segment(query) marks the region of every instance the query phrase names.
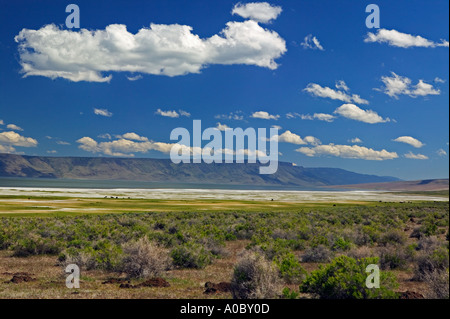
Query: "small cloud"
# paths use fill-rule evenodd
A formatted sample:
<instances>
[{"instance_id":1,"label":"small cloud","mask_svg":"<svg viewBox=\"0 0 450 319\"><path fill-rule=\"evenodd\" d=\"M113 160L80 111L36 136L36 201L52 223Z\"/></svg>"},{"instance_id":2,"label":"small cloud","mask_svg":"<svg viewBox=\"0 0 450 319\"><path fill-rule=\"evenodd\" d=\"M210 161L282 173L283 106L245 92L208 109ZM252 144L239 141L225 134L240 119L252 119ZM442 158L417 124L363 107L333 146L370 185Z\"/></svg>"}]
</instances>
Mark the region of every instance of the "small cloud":
<instances>
[{"instance_id":1,"label":"small cloud","mask_svg":"<svg viewBox=\"0 0 450 319\"><path fill-rule=\"evenodd\" d=\"M314 83L309 83L304 90L305 91L316 97L329 98L331 99L349 103L353 102L359 104L369 104L369 102L356 94L351 95L344 91L335 90L331 88L327 87L323 87L318 84ZM346 86L347 90L349 88Z\"/></svg>"},{"instance_id":2,"label":"small cloud","mask_svg":"<svg viewBox=\"0 0 450 319\"><path fill-rule=\"evenodd\" d=\"M141 136L135 133L131 132L132 133L126 133L122 135L115 135L116 138L130 140L134 141L147 142L149 141L147 137Z\"/></svg>"},{"instance_id":3,"label":"small cloud","mask_svg":"<svg viewBox=\"0 0 450 319\"><path fill-rule=\"evenodd\" d=\"M441 42L435 42L422 37L400 32L396 30L378 29L377 34L370 32L368 33L366 38L365 38L364 42L369 43L386 43L391 46L403 48L418 47L430 48L441 47L449 47L449 42L446 40L441 40Z\"/></svg>"},{"instance_id":4,"label":"small cloud","mask_svg":"<svg viewBox=\"0 0 450 319\"><path fill-rule=\"evenodd\" d=\"M58 152L55 150L48 150L47 153L50 154L55 154Z\"/></svg>"},{"instance_id":5,"label":"small cloud","mask_svg":"<svg viewBox=\"0 0 450 319\"><path fill-rule=\"evenodd\" d=\"M0 119L0 125L4 125L4 121Z\"/></svg>"},{"instance_id":6,"label":"small cloud","mask_svg":"<svg viewBox=\"0 0 450 319\"><path fill-rule=\"evenodd\" d=\"M349 140L348 141L348 142L356 144L358 143L362 143L363 141L357 137L353 138Z\"/></svg>"},{"instance_id":7,"label":"small cloud","mask_svg":"<svg viewBox=\"0 0 450 319\"><path fill-rule=\"evenodd\" d=\"M110 112L106 109L100 109L94 108L94 114L106 117L112 117L113 115L114 114Z\"/></svg>"},{"instance_id":8,"label":"small cloud","mask_svg":"<svg viewBox=\"0 0 450 319\"><path fill-rule=\"evenodd\" d=\"M215 116L215 119L228 120L244 120L243 112L241 111L237 111L235 112L231 112L228 114L220 114Z\"/></svg>"},{"instance_id":9,"label":"small cloud","mask_svg":"<svg viewBox=\"0 0 450 319\"><path fill-rule=\"evenodd\" d=\"M248 3L244 4L240 3L236 4L232 10L232 15L238 15L246 19L254 20L255 21L265 23L269 23L273 20L277 19L277 18L281 13L283 9L279 6L273 6L266 2L254 2L252 3Z\"/></svg>"},{"instance_id":10,"label":"small cloud","mask_svg":"<svg viewBox=\"0 0 450 319\"><path fill-rule=\"evenodd\" d=\"M439 156L447 156L447 152L441 148L441 149L438 150L437 153Z\"/></svg>"},{"instance_id":11,"label":"small cloud","mask_svg":"<svg viewBox=\"0 0 450 319\"><path fill-rule=\"evenodd\" d=\"M282 134L278 136L274 136L278 141L279 142L283 142L298 145L307 145L305 144L317 145L321 144L321 142L318 138L311 136L307 136L303 138L300 136L288 130Z\"/></svg>"},{"instance_id":12,"label":"small cloud","mask_svg":"<svg viewBox=\"0 0 450 319\"><path fill-rule=\"evenodd\" d=\"M313 115L307 114L289 113L285 116L287 116L287 118L293 118L298 117L302 119L303 120L319 120L329 122L333 122L336 117L330 114L320 113L314 113Z\"/></svg>"},{"instance_id":13,"label":"small cloud","mask_svg":"<svg viewBox=\"0 0 450 319\"><path fill-rule=\"evenodd\" d=\"M110 134L106 133L104 134L102 134L98 135L98 138L107 139L111 140L112 138L112 136Z\"/></svg>"},{"instance_id":14,"label":"small cloud","mask_svg":"<svg viewBox=\"0 0 450 319\"><path fill-rule=\"evenodd\" d=\"M344 82L346 81L341 80L337 82L336 81L335 87L339 90L343 90L347 92L350 90L346 83Z\"/></svg>"},{"instance_id":15,"label":"small cloud","mask_svg":"<svg viewBox=\"0 0 450 319\"><path fill-rule=\"evenodd\" d=\"M298 113L292 112L288 113L286 115L287 120L288 119L292 119L300 117L302 117L302 115Z\"/></svg>"},{"instance_id":16,"label":"small cloud","mask_svg":"<svg viewBox=\"0 0 450 319\"><path fill-rule=\"evenodd\" d=\"M422 154L415 154L411 152L410 152L406 154L405 153L404 157L409 159L426 160L428 159L428 157Z\"/></svg>"},{"instance_id":17,"label":"small cloud","mask_svg":"<svg viewBox=\"0 0 450 319\"><path fill-rule=\"evenodd\" d=\"M410 145L416 148L420 148L424 146L426 144L424 144L420 141L410 136L402 136L393 140L393 141L398 142L405 143Z\"/></svg>"},{"instance_id":18,"label":"small cloud","mask_svg":"<svg viewBox=\"0 0 450 319\"><path fill-rule=\"evenodd\" d=\"M141 75L138 75L134 76L127 76L127 79L130 81L136 81L141 79L144 77Z\"/></svg>"},{"instance_id":19,"label":"small cloud","mask_svg":"<svg viewBox=\"0 0 450 319\"><path fill-rule=\"evenodd\" d=\"M231 129L230 127L225 124L221 124L220 122L218 123L217 124L216 129L220 131L225 131Z\"/></svg>"},{"instance_id":20,"label":"small cloud","mask_svg":"<svg viewBox=\"0 0 450 319\"><path fill-rule=\"evenodd\" d=\"M330 144L326 145L317 145L314 147L302 147L296 150L296 151L301 153L309 157L326 156L332 156L344 158L358 159L369 160L374 160L378 161L387 160L398 158L397 153L393 152L389 152L384 149L380 151L356 145L348 146L350 145L341 145Z\"/></svg>"},{"instance_id":21,"label":"small cloud","mask_svg":"<svg viewBox=\"0 0 450 319\"><path fill-rule=\"evenodd\" d=\"M72 145L68 142L64 141L57 141L56 144L61 145Z\"/></svg>"},{"instance_id":22,"label":"small cloud","mask_svg":"<svg viewBox=\"0 0 450 319\"><path fill-rule=\"evenodd\" d=\"M435 89L432 85L420 80L416 85L412 85L412 80L404 76L400 76L393 72L391 72L391 76L382 76L381 79L385 86L374 90L380 91L393 98L398 99L398 95L407 95L413 98L420 96L435 95L440 95L440 89Z\"/></svg>"},{"instance_id":23,"label":"small cloud","mask_svg":"<svg viewBox=\"0 0 450 319\"><path fill-rule=\"evenodd\" d=\"M349 119L371 124L390 122L389 118L384 119L373 110L364 110L353 104L344 104L338 108L333 113L338 114Z\"/></svg>"},{"instance_id":24,"label":"small cloud","mask_svg":"<svg viewBox=\"0 0 450 319\"><path fill-rule=\"evenodd\" d=\"M434 80L435 83L444 83L447 81L443 79L442 79L438 77L437 76Z\"/></svg>"},{"instance_id":25,"label":"small cloud","mask_svg":"<svg viewBox=\"0 0 450 319\"><path fill-rule=\"evenodd\" d=\"M277 125L272 125L271 128L275 128L279 130L283 129L282 128L281 126Z\"/></svg>"},{"instance_id":26,"label":"small cloud","mask_svg":"<svg viewBox=\"0 0 450 319\"><path fill-rule=\"evenodd\" d=\"M165 117L175 118L179 118L181 116L190 117L191 115L189 112L182 110L177 111L173 110L164 111L160 109L159 109L154 113L156 114Z\"/></svg>"},{"instance_id":27,"label":"small cloud","mask_svg":"<svg viewBox=\"0 0 450 319\"><path fill-rule=\"evenodd\" d=\"M267 112L263 111L257 111L259 112L255 112L250 116L253 118L261 119L272 120L277 120L281 117L278 115L272 115Z\"/></svg>"},{"instance_id":28,"label":"small cloud","mask_svg":"<svg viewBox=\"0 0 450 319\"><path fill-rule=\"evenodd\" d=\"M180 116L176 111L164 111L160 109L159 109L154 113L156 114L164 117L177 118Z\"/></svg>"},{"instance_id":29,"label":"small cloud","mask_svg":"<svg viewBox=\"0 0 450 319\"><path fill-rule=\"evenodd\" d=\"M45 136L46 139L52 140L54 138L50 136Z\"/></svg>"},{"instance_id":30,"label":"small cloud","mask_svg":"<svg viewBox=\"0 0 450 319\"><path fill-rule=\"evenodd\" d=\"M17 131L22 131L24 130L20 127L14 124L8 124L6 127L9 129Z\"/></svg>"},{"instance_id":31,"label":"small cloud","mask_svg":"<svg viewBox=\"0 0 450 319\"><path fill-rule=\"evenodd\" d=\"M189 117L192 115L188 112L183 110L179 110L179 114L182 116Z\"/></svg>"},{"instance_id":32,"label":"small cloud","mask_svg":"<svg viewBox=\"0 0 450 319\"><path fill-rule=\"evenodd\" d=\"M324 51L324 49L320 42L316 37L311 34L308 34L304 39L304 40L301 44L304 49L306 49L319 50Z\"/></svg>"}]
</instances>

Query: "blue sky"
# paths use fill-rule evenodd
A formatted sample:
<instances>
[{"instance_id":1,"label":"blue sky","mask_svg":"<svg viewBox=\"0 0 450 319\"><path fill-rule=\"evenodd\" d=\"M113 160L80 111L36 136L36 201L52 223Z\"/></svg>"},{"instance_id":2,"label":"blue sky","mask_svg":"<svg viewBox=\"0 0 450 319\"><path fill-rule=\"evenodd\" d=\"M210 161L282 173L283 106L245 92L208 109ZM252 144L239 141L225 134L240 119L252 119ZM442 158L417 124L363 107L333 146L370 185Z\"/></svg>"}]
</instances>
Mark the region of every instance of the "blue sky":
<instances>
[{"instance_id":1,"label":"blue sky","mask_svg":"<svg viewBox=\"0 0 450 319\"><path fill-rule=\"evenodd\" d=\"M177 127L191 128L193 119L201 119L203 127L263 127L280 126L280 160L308 167L336 167L363 173L395 176L403 179L448 178L449 94L448 1L308 1L288 0L255 3L228 1L1 1L0 7L0 151L30 155L69 156L123 156L167 158L166 146L170 144L170 132ZM81 10L80 29L67 29L65 7L75 2ZM380 7L380 29L367 29L365 7L374 2Z\"/></svg>"}]
</instances>

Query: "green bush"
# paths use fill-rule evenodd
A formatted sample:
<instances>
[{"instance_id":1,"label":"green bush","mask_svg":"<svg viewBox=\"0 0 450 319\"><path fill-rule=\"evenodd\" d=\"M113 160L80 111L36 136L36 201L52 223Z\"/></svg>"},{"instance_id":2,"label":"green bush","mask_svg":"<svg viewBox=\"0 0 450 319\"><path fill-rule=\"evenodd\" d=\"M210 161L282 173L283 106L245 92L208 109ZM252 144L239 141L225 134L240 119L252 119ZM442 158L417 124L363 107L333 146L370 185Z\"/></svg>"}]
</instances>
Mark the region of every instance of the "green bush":
<instances>
[{"instance_id":1,"label":"green bush","mask_svg":"<svg viewBox=\"0 0 450 319\"><path fill-rule=\"evenodd\" d=\"M191 243L176 247L172 250L171 255L174 265L179 267L186 268L195 268L200 269L205 267L211 263L213 258L211 253L207 251L204 247L198 244Z\"/></svg>"},{"instance_id":2,"label":"green bush","mask_svg":"<svg viewBox=\"0 0 450 319\"><path fill-rule=\"evenodd\" d=\"M333 250L338 251L345 251L350 250L352 242L348 241L341 237L337 238L339 239L336 239L332 247Z\"/></svg>"},{"instance_id":3,"label":"green bush","mask_svg":"<svg viewBox=\"0 0 450 319\"><path fill-rule=\"evenodd\" d=\"M299 295L299 293L295 291L290 289L289 287L285 287L282 292L283 298L286 299L297 299Z\"/></svg>"},{"instance_id":4,"label":"green bush","mask_svg":"<svg viewBox=\"0 0 450 319\"><path fill-rule=\"evenodd\" d=\"M368 275L365 270L368 265L378 263L378 258L365 258L356 260L346 256L341 256L336 258L329 264L325 266L321 266L318 270L314 271L308 276L300 287L301 292L315 294L324 299L393 299L398 297L394 291L398 286L395 278L391 273L380 272L380 288L376 288L370 289L366 287L366 279Z\"/></svg>"},{"instance_id":5,"label":"green bush","mask_svg":"<svg viewBox=\"0 0 450 319\"><path fill-rule=\"evenodd\" d=\"M307 273L303 267L300 264L295 255L289 253L283 256L275 258L274 261L280 272L280 276L288 283L300 283L305 277Z\"/></svg>"}]
</instances>

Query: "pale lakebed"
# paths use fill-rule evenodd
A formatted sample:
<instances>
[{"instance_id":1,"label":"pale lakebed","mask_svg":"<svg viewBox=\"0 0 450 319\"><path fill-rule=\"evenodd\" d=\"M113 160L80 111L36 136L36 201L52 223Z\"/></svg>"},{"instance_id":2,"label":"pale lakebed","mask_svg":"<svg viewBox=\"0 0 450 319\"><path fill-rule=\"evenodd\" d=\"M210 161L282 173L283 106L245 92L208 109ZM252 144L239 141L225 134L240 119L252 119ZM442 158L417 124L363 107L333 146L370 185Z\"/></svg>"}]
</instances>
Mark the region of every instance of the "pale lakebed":
<instances>
[{"instance_id":1,"label":"pale lakebed","mask_svg":"<svg viewBox=\"0 0 450 319\"><path fill-rule=\"evenodd\" d=\"M270 190L206 189L173 189L169 188L153 189L136 189L128 188L106 189L94 188L90 189L84 188L53 188L31 187L0 187L0 194L4 196L23 196L89 198L97 198L114 197L136 199L184 200L226 200L249 201L264 201L271 200L283 202L303 202L307 203L320 202L338 202L371 201L397 202L408 201L449 201L448 197L438 196L398 193L382 191L369 191L361 190L339 191L317 191L285 190Z\"/></svg>"}]
</instances>

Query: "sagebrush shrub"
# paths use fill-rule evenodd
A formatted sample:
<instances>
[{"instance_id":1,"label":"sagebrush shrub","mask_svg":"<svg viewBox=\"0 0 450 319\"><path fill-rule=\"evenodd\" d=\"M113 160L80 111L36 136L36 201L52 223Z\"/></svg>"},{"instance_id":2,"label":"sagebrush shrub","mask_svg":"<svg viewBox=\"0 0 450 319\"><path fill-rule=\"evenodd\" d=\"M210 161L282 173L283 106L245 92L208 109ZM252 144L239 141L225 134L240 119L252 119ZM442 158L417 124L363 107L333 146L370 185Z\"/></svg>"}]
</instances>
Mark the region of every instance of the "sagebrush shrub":
<instances>
[{"instance_id":1,"label":"sagebrush shrub","mask_svg":"<svg viewBox=\"0 0 450 319\"><path fill-rule=\"evenodd\" d=\"M449 268L449 250L444 247L440 247L430 251L425 251L420 254L417 258L416 266L414 275L414 279L420 281L425 281L427 276L428 275L436 271L443 271Z\"/></svg>"},{"instance_id":2,"label":"sagebrush shrub","mask_svg":"<svg viewBox=\"0 0 450 319\"><path fill-rule=\"evenodd\" d=\"M135 242L129 243L123 245L123 256L118 268L132 278L153 278L159 276L171 267L171 262L169 254L167 250L156 245L149 241L147 237L144 237Z\"/></svg>"},{"instance_id":3,"label":"sagebrush shrub","mask_svg":"<svg viewBox=\"0 0 450 319\"><path fill-rule=\"evenodd\" d=\"M425 274L424 278L428 285L429 289L426 295L427 298L434 299L449 299L449 269L444 270L436 270L430 273Z\"/></svg>"},{"instance_id":4,"label":"sagebrush shrub","mask_svg":"<svg viewBox=\"0 0 450 319\"><path fill-rule=\"evenodd\" d=\"M234 299L272 299L277 297L281 292L281 281L279 277L279 273L272 263L259 254L251 252L242 257L235 266L231 283L231 291Z\"/></svg>"},{"instance_id":5,"label":"sagebrush shrub","mask_svg":"<svg viewBox=\"0 0 450 319\"><path fill-rule=\"evenodd\" d=\"M329 262L333 256L333 252L327 247L323 245L317 245L319 246L309 248L305 251L302 257L302 261L305 262L315 262L320 263Z\"/></svg>"}]
</instances>

